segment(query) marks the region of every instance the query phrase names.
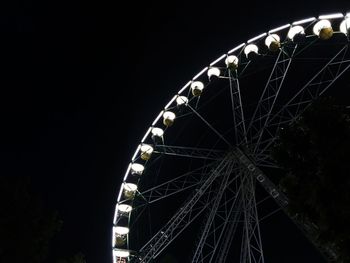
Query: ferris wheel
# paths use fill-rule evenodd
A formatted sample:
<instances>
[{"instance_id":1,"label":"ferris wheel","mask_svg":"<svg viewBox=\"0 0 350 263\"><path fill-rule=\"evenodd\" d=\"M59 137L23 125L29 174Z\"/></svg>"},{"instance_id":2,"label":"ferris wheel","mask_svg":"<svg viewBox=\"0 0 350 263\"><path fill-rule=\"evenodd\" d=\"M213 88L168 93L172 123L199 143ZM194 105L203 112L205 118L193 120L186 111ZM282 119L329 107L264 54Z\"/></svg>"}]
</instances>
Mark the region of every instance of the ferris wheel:
<instances>
[{"instance_id":1,"label":"ferris wheel","mask_svg":"<svg viewBox=\"0 0 350 263\"><path fill-rule=\"evenodd\" d=\"M262 229L265 223L288 207L288 197L281 191L273 178L282 171L271 157L271 150L280 129L293 122L319 96L330 94L345 100L342 91L345 82L349 83L350 54L349 49L350 14L337 13L303 19L269 30L235 47L216 59L197 74L173 96L147 128L128 166L119 190L113 223L112 238L113 262L157 262L170 251L179 255L183 262L224 262L257 263L270 262L264 254L263 243L270 238L264 235ZM307 235L312 226L298 225L299 229ZM325 257L332 258L332 251L321 251Z\"/></svg>"}]
</instances>

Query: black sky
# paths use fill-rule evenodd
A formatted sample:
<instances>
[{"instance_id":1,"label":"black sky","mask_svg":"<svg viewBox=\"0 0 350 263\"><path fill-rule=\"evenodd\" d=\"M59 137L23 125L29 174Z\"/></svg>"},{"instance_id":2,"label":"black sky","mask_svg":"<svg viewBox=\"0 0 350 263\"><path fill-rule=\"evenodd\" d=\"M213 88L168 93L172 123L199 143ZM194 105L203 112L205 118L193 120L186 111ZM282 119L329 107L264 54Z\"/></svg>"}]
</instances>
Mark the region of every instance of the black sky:
<instances>
[{"instance_id":1,"label":"black sky","mask_svg":"<svg viewBox=\"0 0 350 263\"><path fill-rule=\"evenodd\" d=\"M48 207L58 210L64 222L62 231L53 242L51 258L80 251L86 254L88 263L111 262L110 241L114 207L122 177L131 157L143 134L155 116L171 96L196 73L215 58L240 43L267 30L295 20L324 13L349 11L346 1L291 1L287 2L277 1L209 1L163 1L159 3L151 1L119 3L122 1L3 1L0 5L0 67L0 107L2 134L0 141L1 175L31 175L35 189L45 198Z\"/></svg>"}]
</instances>

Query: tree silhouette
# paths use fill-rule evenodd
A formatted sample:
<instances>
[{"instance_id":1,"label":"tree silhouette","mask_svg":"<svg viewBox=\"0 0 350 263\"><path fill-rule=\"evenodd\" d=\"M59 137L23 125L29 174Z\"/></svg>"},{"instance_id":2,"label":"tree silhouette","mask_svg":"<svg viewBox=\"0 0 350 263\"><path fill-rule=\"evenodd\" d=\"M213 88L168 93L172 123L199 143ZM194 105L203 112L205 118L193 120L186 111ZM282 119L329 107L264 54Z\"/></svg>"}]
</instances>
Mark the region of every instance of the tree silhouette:
<instances>
[{"instance_id":1,"label":"tree silhouette","mask_svg":"<svg viewBox=\"0 0 350 263\"><path fill-rule=\"evenodd\" d=\"M83 253L79 252L73 255L74 256L69 257L66 259L62 259L57 261L57 263L86 263L85 257Z\"/></svg>"},{"instance_id":2,"label":"tree silhouette","mask_svg":"<svg viewBox=\"0 0 350 263\"><path fill-rule=\"evenodd\" d=\"M168 253L164 255L159 261L161 263L178 263L178 260L170 253Z\"/></svg>"},{"instance_id":3,"label":"tree silhouette","mask_svg":"<svg viewBox=\"0 0 350 263\"><path fill-rule=\"evenodd\" d=\"M10 177L2 176L0 179L0 207L1 211L0 216L0 262L5 263L29 262L34 263L39 263L45 260L49 251L49 242L58 231L60 229L61 223L56 212L48 211L44 206L40 198L30 191L30 181L28 177Z\"/></svg>"},{"instance_id":4,"label":"tree silhouette","mask_svg":"<svg viewBox=\"0 0 350 263\"><path fill-rule=\"evenodd\" d=\"M336 254L337 262L350 262L350 195L349 191L350 187L350 118L345 106L335 106L334 98L323 98L317 100L291 125L280 130L278 139L274 147L273 156L276 161L286 172L280 179L280 186L290 199L288 210L291 215L297 215L300 221L311 223L317 229L317 233L313 235L313 239L324 248L333 250Z\"/></svg>"}]
</instances>

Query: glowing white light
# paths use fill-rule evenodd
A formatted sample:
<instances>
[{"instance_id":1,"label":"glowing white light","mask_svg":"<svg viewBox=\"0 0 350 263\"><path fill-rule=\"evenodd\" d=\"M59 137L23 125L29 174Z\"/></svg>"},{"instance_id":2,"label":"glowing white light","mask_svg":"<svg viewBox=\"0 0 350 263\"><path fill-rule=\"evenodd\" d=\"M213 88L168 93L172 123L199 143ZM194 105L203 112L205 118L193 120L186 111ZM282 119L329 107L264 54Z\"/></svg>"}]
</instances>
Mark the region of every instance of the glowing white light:
<instances>
[{"instance_id":1,"label":"glowing white light","mask_svg":"<svg viewBox=\"0 0 350 263\"><path fill-rule=\"evenodd\" d=\"M131 162L128 166L126 173L125 173L123 181L127 181L126 180L129 174L131 167Z\"/></svg>"},{"instance_id":2,"label":"glowing white light","mask_svg":"<svg viewBox=\"0 0 350 263\"><path fill-rule=\"evenodd\" d=\"M186 85L182 87L178 93L179 94L181 94L192 82L193 81L189 81Z\"/></svg>"},{"instance_id":3,"label":"glowing white light","mask_svg":"<svg viewBox=\"0 0 350 263\"><path fill-rule=\"evenodd\" d=\"M114 226L113 229L113 233L119 235L127 235L129 233L129 229L128 227Z\"/></svg>"},{"instance_id":4,"label":"glowing white light","mask_svg":"<svg viewBox=\"0 0 350 263\"><path fill-rule=\"evenodd\" d=\"M193 81L195 82L192 82L191 86L192 94L195 96L200 96L202 92L202 91L204 88L204 84L202 82L198 81Z\"/></svg>"},{"instance_id":5,"label":"glowing white light","mask_svg":"<svg viewBox=\"0 0 350 263\"><path fill-rule=\"evenodd\" d=\"M151 127L149 127L147 131L141 141L142 144L146 139L151 131Z\"/></svg>"},{"instance_id":6,"label":"glowing white light","mask_svg":"<svg viewBox=\"0 0 350 263\"><path fill-rule=\"evenodd\" d=\"M137 185L132 183L124 183L123 187L124 189L125 190L131 192L136 192L137 190Z\"/></svg>"},{"instance_id":7,"label":"glowing white light","mask_svg":"<svg viewBox=\"0 0 350 263\"><path fill-rule=\"evenodd\" d=\"M229 56L225 59L225 64L228 66L232 64L237 65L238 65L239 60L238 57L237 57L233 55Z\"/></svg>"},{"instance_id":8,"label":"glowing white light","mask_svg":"<svg viewBox=\"0 0 350 263\"><path fill-rule=\"evenodd\" d=\"M321 20L319 21L315 24L313 28L313 33L318 36L319 36L320 33L322 29L329 28L331 28L331 22L328 20Z\"/></svg>"},{"instance_id":9,"label":"glowing white light","mask_svg":"<svg viewBox=\"0 0 350 263\"><path fill-rule=\"evenodd\" d=\"M132 160L135 160L136 156L137 156L140 149L140 145L139 145L134 153L133 158L132 156Z\"/></svg>"},{"instance_id":10,"label":"glowing white light","mask_svg":"<svg viewBox=\"0 0 350 263\"><path fill-rule=\"evenodd\" d=\"M163 129L155 127L153 127L151 132L153 136L160 137L162 137L164 133Z\"/></svg>"},{"instance_id":11,"label":"glowing white light","mask_svg":"<svg viewBox=\"0 0 350 263\"><path fill-rule=\"evenodd\" d=\"M113 235L112 242L112 246L115 247L118 243L117 244L118 240L117 242L118 237L121 237L127 235L129 233L129 229L128 227L114 226L112 231Z\"/></svg>"},{"instance_id":12,"label":"glowing white light","mask_svg":"<svg viewBox=\"0 0 350 263\"><path fill-rule=\"evenodd\" d=\"M347 17L346 19L341 22L340 26L340 30L342 33L347 35L349 33L350 27L350 17Z\"/></svg>"},{"instance_id":13,"label":"glowing white light","mask_svg":"<svg viewBox=\"0 0 350 263\"><path fill-rule=\"evenodd\" d=\"M321 15L319 17L320 20L327 19L343 18L345 16L341 13L334 13L336 14Z\"/></svg>"},{"instance_id":14,"label":"glowing white light","mask_svg":"<svg viewBox=\"0 0 350 263\"><path fill-rule=\"evenodd\" d=\"M215 67L213 67L209 69L207 73L208 77L211 78L213 76L219 77L220 75L220 69Z\"/></svg>"},{"instance_id":15,"label":"glowing white light","mask_svg":"<svg viewBox=\"0 0 350 263\"><path fill-rule=\"evenodd\" d=\"M271 30L268 32L270 34L280 31L286 28L290 27L290 24L286 24L286 25L281 26Z\"/></svg>"},{"instance_id":16,"label":"glowing white light","mask_svg":"<svg viewBox=\"0 0 350 263\"><path fill-rule=\"evenodd\" d=\"M243 43L234 48L229 51L228 54L230 54L234 52L239 49L241 49L244 45L245 47L245 43Z\"/></svg>"},{"instance_id":17,"label":"glowing white light","mask_svg":"<svg viewBox=\"0 0 350 263\"><path fill-rule=\"evenodd\" d=\"M225 54L224 54L217 59L211 63L210 62L210 66L212 66L219 62L221 60L227 55Z\"/></svg>"},{"instance_id":18,"label":"glowing white light","mask_svg":"<svg viewBox=\"0 0 350 263\"><path fill-rule=\"evenodd\" d=\"M129 250L121 249L115 249L114 248L113 253L114 258L126 258L130 256L130 252Z\"/></svg>"},{"instance_id":19,"label":"glowing white light","mask_svg":"<svg viewBox=\"0 0 350 263\"><path fill-rule=\"evenodd\" d=\"M250 44L246 46L244 50L245 55L247 56L252 52L256 53L257 55L258 53L258 47L254 44Z\"/></svg>"},{"instance_id":20,"label":"glowing white light","mask_svg":"<svg viewBox=\"0 0 350 263\"><path fill-rule=\"evenodd\" d=\"M154 126L162 116L164 111L161 111L152 124L152 126Z\"/></svg>"},{"instance_id":21,"label":"glowing white light","mask_svg":"<svg viewBox=\"0 0 350 263\"><path fill-rule=\"evenodd\" d=\"M298 34L305 34L304 28L302 26L298 25L297 26L293 26L292 29L291 27L287 35L288 38L292 40L293 40L294 37Z\"/></svg>"},{"instance_id":22,"label":"glowing white light","mask_svg":"<svg viewBox=\"0 0 350 263\"><path fill-rule=\"evenodd\" d=\"M118 204L117 204L114 214L113 224L115 224L118 216L118 211L117 207L118 209Z\"/></svg>"},{"instance_id":23,"label":"glowing white light","mask_svg":"<svg viewBox=\"0 0 350 263\"><path fill-rule=\"evenodd\" d=\"M163 118L163 124L168 127L172 126L176 117L175 113L170 111L166 111L165 113L164 111Z\"/></svg>"},{"instance_id":24,"label":"glowing white light","mask_svg":"<svg viewBox=\"0 0 350 263\"><path fill-rule=\"evenodd\" d=\"M129 174L130 173L125 173L123 180L124 181L126 181Z\"/></svg>"},{"instance_id":25,"label":"glowing white light","mask_svg":"<svg viewBox=\"0 0 350 263\"><path fill-rule=\"evenodd\" d=\"M143 144L141 147L141 159L146 161L150 159L154 149L153 148L152 146L147 144Z\"/></svg>"},{"instance_id":26,"label":"glowing white light","mask_svg":"<svg viewBox=\"0 0 350 263\"><path fill-rule=\"evenodd\" d=\"M115 241L117 241L115 239L114 228L113 226L112 231L112 247L115 247L116 243Z\"/></svg>"},{"instance_id":27,"label":"glowing white light","mask_svg":"<svg viewBox=\"0 0 350 263\"><path fill-rule=\"evenodd\" d=\"M151 154L153 151L154 150L152 146L147 144L143 144L141 147L141 151L142 153L146 153Z\"/></svg>"},{"instance_id":28,"label":"glowing white light","mask_svg":"<svg viewBox=\"0 0 350 263\"><path fill-rule=\"evenodd\" d=\"M173 121L176 117L175 113L174 113L170 111L166 111L165 113L164 111L163 117L164 119L171 120Z\"/></svg>"},{"instance_id":29,"label":"glowing white light","mask_svg":"<svg viewBox=\"0 0 350 263\"><path fill-rule=\"evenodd\" d=\"M205 72L208 68L209 67L205 67L204 69L199 72L196 76L194 76L193 80L195 80Z\"/></svg>"},{"instance_id":30,"label":"glowing white light","mask_svg":"<svg viewBox=\"0 0 350 263\"><path fill-rule=\"evenodd\" d=\"M266 36L268 34L264 33L262 34L261 34L253 38L248 40L247 42L248 44L262 38Z\"/></svg>"},{"instance_id":31,"label":"glowing white light","mask_svg":"<svg viewBox=\"0 0 350 263\"><path fill-rule=\"evenodd\" d=\"M192 81L191 88L193 90L197 90L202 91L204 88L204 84L202 82L198 81L194 81L193 83Z\"/></svg>"},{"instance_id":32,"label":"glowing white light","mask_svg":"<svg viewBox=\"0 0 350 263\"><path fill-rule=\"evenodd\" d=\"M131 166L131 170L133 174L134 173L141 175L142 174L144 170L144 166L141 164L137 163L133 163Z\"/></svg>"},{"instance_id":33,"label":"glowing white light","mask_svg":"<svg viewBox=\"0 0 350 263\"><path fill-rule=\"evenodd\" d=\"M312 22L317 19L314 17L310 17L312 18L309 18L293 22L292 25L299 25L307 23Z\"/></svg>"},{"instance_id":34,"label":"glowing white light","mask_svg":"<svg viewBox=\"0 0 350 263\"><path fill-rule=\"evenodd\" d=\"M184 96L178 96L176 100L177 105L180 106L188 103L188 98Z\"/></svg>"},{"instance_id":35,"label":"glowing white light","mask_svg":"<svg viewBox=\"0 0 350 263\"><path fill-rule=\"evenodd\" d=\"M117 201L119 202L120 201L123 190L124 184L121 184L121 185L118 195Z\"/></svg>"},{"instance_id":36,"label":"glowing white light","mask_svg":"<svg viewBox=\"0 0 350 263\"><path fill-rule=\"evenodd\" d=\"M169 102L165 107L166 110L175 100L177 96L175 95Z\"/></svg>"},{"instance_id":37,"label":"glowing white light","mask_svg":"<svg viewBox=\"0 0 350 263\"><path fill-rule=\"evenodd\" d=\"M265 40L265 45L268 47L270 47L271 43L274 42L278 42L279 44L280 40L280 37L276 34L272 34L268 36Z\"/></svg>"},{"instance_id":38,"label":"glowing white light","mask_svg":"<svg viewBox=\"0 0 350 263\"><path fill-rule=\"evenodd\" d=\"M130 213L132 211L132 207L131 205L123 204L117 204L116 207L116 209L122 213Z\"/></svg>"},{"instance_id":39,"label":"glowing white light","mask_svg":"<svg viewBox=\"0 0 350 263\"><path fill-rule=\"evenodd\" d=\"M238 68L238 64L239 60L238 57L234 56L235 55L231 55L229 56L225 59L225 63L227 66L229 68L233 70L237 69Z\"/></svg>"}]
</instances>

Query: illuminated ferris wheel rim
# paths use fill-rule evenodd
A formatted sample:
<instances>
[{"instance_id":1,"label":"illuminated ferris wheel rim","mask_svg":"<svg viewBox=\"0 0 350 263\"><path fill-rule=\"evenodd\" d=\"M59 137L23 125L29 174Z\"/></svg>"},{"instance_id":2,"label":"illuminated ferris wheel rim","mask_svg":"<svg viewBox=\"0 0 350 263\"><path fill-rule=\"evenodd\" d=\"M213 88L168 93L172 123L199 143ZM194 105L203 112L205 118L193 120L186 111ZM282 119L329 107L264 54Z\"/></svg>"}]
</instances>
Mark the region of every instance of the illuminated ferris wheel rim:
<instances>
[{"instance_id":1,"label":"illuminated ferris wheel rim","mask_svg":"<svg viewBox=\"0 0 350 263\"><path fill-rule=\"evenodd\" d=\"M159 113L145 133L133 155L125 173L118 195L113 223L114 225L112 231L113 262L116 262L116 258L126 258L130 257L131 250L123 248L116 248L115 236L127 236L130 230L128 226L117 226L116 221L119 214L128 214L132 212L132 205L122 202L122 194L126 191L133 194L137 191L138 187L136 183L128 181L129 175L134 174L141 175L145 168L142 164L135 162L141 155L141 160L148 160L154 151L153 147L145 142L149 136L162 137L165 131L156 125L163 119L163 124L170 127L176 119L176 114L168 109L174 104L179 105L188 104L188 98L182 94L187 90L191 90L200 95L205 86L199 79L206 71L209 78L213 76L220 76L220 68L215 66L223 61L226 67L238 68L240 64L239 57L243 54L248 58L250 55L259 54L259 46L262 43L270 49L279 48L282 43L279 34L281 32L287 32L286 41L293 41L293 38L298 35L311 36L316 36L325 40L331 37L333 33L349 36L350 26L350 13L334 13L303 19L280 26L258 35L239 45L233 48L226 53L220 56L200 71L177 92L165 106L163 110ZM305 26L308 27L312 26L312 34L306 35ZM332 23L337 20L340 24L338 29L333 28Z\"/></svg>"}]
</instances>

